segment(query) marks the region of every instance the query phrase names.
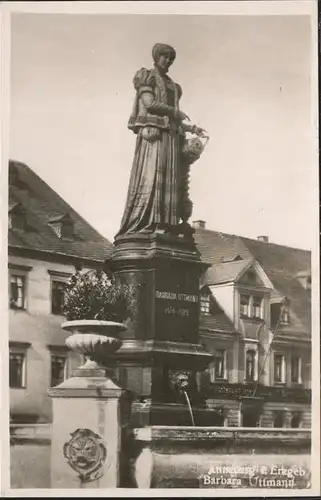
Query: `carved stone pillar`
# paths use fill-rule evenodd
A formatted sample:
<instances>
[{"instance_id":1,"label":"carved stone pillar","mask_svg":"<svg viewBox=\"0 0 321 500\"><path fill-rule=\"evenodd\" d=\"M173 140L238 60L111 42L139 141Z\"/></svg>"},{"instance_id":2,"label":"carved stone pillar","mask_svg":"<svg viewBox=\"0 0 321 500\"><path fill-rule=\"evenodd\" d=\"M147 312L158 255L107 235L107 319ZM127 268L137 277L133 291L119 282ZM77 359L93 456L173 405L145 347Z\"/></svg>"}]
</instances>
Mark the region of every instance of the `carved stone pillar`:
<instances>
[{"instance_id":1,"label":"carved stone pillar","mask_svg":"<svg viewBox=\"0 0 321 500\"><path fill-rule=\"evenodd\" d=\"M84 353L87 357L86 363L75 371L72 377L66 380L61 384L48 390L49 395L52 399L53 405L52 439L51 444L51 488L114 488L119 487L121 430L124 420L129 420L130 406L130 400L126 401L126 392L106 375L106 369L99 364L98 359L107 353L118 348L121 342L115 335L115 324L118 329L125 329L122 325L96 321L66 322L62 328L76 332L66 340L66 344L73 350ZM115 336L107 336L110 331ZM93 333L96 329L100 334Z\"/></svg>"},{"instance_id":2,"label":"carved stone pillar","mask_svg":"<svg viewBox=\"0 0 321 500\"><path fill-rule=\"evenodd\" d=\"M119 413L120 400L123 391L111 380L105 377L103 372L99 377L96 372L95 376L75 377L67 380L57 387L50 389L49 393L53 401L53 415L51 453L51 488L116 488L119 484L119 453L121 434L121 424L119 420Z\"/></svg>"}]
</instances>

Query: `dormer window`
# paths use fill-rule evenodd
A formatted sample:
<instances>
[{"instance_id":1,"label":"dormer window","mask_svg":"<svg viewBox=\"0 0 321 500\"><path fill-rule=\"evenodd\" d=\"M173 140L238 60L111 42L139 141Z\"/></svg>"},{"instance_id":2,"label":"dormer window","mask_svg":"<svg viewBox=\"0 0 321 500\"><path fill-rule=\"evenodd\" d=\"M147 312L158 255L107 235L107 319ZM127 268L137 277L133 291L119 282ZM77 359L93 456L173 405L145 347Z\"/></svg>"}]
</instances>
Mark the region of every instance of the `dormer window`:
<instances>
[{"instance_id":1,"label":"dormer window","mask_svg":"<svg viewBox=\"0 0 321 500\"><path fill-rule=\"evenodd\" d=\"M49 220L49 224L56 234L60 239L73 239L74 235L74 225L73 221L69 215L70 214L64 214L66 215L61 215L53 218Z\"/></svg>"},{"instance_id":2,"label":"dormer window","mask_svg":"<svg viewBox=\"0 0 321 500\"><path fill-rule=\"evenodd\" d=\"M299 272L296 276L298 280L305 289L309 291L311 290L311 274L310 270L306 270L308 271L303 271Z\"/></svg>"},{"instance_id":3,"label":"dormer window","mask_svg":"<svg viewBox=\"0 0 321 500\"><path fill-rule=\"evenodd\" d=\"M289 324L289 312L287 308L283 308L285 309L281 309L280 322L283 324Z\"/></svg>"},{"instance_id":4,"label":"dormer window","mask_svg":"<svg viewBox=\"0 0 321 500\"><path fill-rule=\"evenodd\" d=\"M286 297L276 296L271 299L270 307L271 321L271 326L274 331L280 325L288 325L290 322L290 305L289 301Z\"/></svg>"},{"instance_id":5,"label":"dormer window","mask_svg":"<svg viewBox=\"0 0 321 500\"><path fill-rule=\"evenodd\" d=\"M22 206L17 203L13 204L14 205L9 206L9 228L14 229L22 230L22 231L26 229L26 213Z\"/></svg>"},{"instance_id":6,"label":"dormer window","mask_svg":"<svg viewBox=\"0 0 321 500\"><path fill-rule=\"evenodd\" d=\"M235 262L243 260L243 258L238 254L228 257L224 257L224 256L220 259L222 263L226 263Z\"/></svg>"},{"instance_id":7,"label":"dormer window","mask_svg":"<svg viewBox=\"0 0 321 500\"><path fill-rule=\"evenodd\" d=\"M71 221L65 221L61 226L61 238L69 238L69 239L73 238L74 232L73 222Z\"/></svg>"},{"instance_id":8,"label":"dormer window","mask_svg":"<svg viewBox=\"0 0 321 500\"><path fill-rule=\"evenodd\" d=\"M280 323L284 325L285 325L289 324L290 320L289 307L289 301L285 298L282 303L280 309Z\"/></svg>"},{"instance_id":9,"label":"dormer window","mask_svg":"<svg viewBox=\"0 0 321 500\"><path fill-rule=\"evenodd\" d=\"M250 294L240 293L240 314L241 318L246 318L259 319L259 320L263 319L263 297Z\"/></svg>"}]
</instances>

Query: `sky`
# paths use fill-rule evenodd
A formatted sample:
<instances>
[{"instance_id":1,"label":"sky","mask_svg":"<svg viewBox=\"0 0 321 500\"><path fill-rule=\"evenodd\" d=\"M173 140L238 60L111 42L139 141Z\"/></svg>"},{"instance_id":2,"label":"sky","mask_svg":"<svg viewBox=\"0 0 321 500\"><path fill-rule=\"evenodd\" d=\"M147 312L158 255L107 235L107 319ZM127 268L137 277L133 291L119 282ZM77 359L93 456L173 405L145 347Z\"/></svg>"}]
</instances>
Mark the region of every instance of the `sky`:
<instances>
[{"instance_id":1,"label":"sky","mask_svg":"<svg viewBox=\"0 0 321 500\"><path fill-rule=\"evenodd\" d=\"M11 89L10 158L26 163L102 234L112 241L119 228L124 207L135 144L135 135L126 128L134 100L133 76L140 67L152 67L151 49L155 42L169 43L175 47L178 56L170 71L171 77L183 87L181 109L191 117L192 123L204 127L211 137L200 160L191 166L191 196L194 206L192 220L204 219L208 229L255 238L260 235L268 235L271 242L309 249L314 243L316 227L310 222L315 219L316 162L315 143L311 105L311 45L310 20L308 16L140 15L13 14L11 28Z\"/></svg>"}]
</instances>

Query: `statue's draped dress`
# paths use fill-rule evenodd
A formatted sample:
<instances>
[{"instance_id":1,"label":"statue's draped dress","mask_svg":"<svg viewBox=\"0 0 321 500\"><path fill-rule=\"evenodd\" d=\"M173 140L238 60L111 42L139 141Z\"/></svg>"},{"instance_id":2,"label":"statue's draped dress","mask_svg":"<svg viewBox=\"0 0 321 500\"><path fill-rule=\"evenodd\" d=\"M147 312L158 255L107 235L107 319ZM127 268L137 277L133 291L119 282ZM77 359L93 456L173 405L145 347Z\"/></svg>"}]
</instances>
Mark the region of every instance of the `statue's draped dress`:
<instances>
[{"instance_id":1,"label":"statue's draped dress","mask_svg":"<svg viewBox=\"0 0 321 500\"><path fill-rule=\"evenodd\" d=\"M133 112L129 121L129 126L137 135L135 153L131 173L125 209L118 235L146 230L154 230L156 226L162 227L175 226L179 223L179 156L181 136L182 133L178 124L174 119L165 114L167 109L178 109L178 102L181 96L181 88L167 76L159 74L157 69L148 70L144 68L137 72L133 82L137 93ZM154 101L147 111L142 98L144 92L153 93Z\"/></svg>"}]
</instances>

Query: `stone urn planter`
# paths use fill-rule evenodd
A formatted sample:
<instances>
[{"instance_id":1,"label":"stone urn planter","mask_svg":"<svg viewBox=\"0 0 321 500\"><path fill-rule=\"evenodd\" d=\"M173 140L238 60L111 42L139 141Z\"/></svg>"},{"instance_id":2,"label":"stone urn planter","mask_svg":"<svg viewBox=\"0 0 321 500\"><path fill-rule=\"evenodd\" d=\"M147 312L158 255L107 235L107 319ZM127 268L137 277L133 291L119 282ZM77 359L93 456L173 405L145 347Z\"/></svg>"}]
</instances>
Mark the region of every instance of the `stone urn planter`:
<instances>
[{"instance_id":1,"label":"stone urn planter","mask_svg":"<svg viewBox=\"0 0 321 500\"><path fill-rule=\"evenodd\" d=\"M95 320L77 320L67 321L62 324L62 330L73 333L65 340L65 344L73 351L84 355L86 359L85 363L76 370L75 376L101 375L102 371L106 372L106 367L103 366L104 360L106 356L115 352L121 347L122 341L119 336L121 332L127 329L126 324L111 321Z\"/></svg>"}]
</instances>

